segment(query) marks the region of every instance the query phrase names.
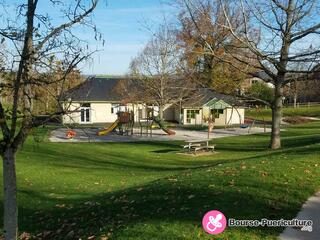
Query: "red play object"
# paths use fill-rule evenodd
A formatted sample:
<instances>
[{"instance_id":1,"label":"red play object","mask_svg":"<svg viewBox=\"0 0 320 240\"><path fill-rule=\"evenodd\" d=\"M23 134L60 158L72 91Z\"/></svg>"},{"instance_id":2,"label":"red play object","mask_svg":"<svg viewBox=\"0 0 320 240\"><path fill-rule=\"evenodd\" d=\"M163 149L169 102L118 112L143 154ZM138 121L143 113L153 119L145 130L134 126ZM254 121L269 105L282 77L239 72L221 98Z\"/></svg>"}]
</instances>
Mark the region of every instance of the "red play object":
<instances>
[{"instance_id":1,"label":"red play object","mask_svg":"<svg viewBox=\"0 0 320 240\"><path fill-rule=\"evenodd\" d=\"M170 129L164 129L166 130L162 129L169 135L175 135L176 133L176 132Z\"/></svg>"},{"instance_id":2,"label":"red play object","mask_svg":"<svg viewBox=\"0 0 320 240\"><path fill-rule=\"evenodd\" d=\"M66 133L66 137L68 138L72 138L76 136L76 132L72 130L68 130Z\"/></svg>"}]
</instances>

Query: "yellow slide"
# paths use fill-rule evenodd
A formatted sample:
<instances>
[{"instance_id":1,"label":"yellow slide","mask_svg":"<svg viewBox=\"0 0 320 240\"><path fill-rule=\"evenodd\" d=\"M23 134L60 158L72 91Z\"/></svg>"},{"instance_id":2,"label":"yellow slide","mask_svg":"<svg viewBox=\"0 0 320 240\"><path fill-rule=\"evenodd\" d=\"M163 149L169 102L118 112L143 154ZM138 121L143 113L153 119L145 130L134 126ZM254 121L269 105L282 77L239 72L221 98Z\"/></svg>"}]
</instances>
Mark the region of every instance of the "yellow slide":
<instances>
[{"instance_id":1,"label":"yellow slide","mask_svg":"<svg viewBox=\"0 0 320 240\"><path fill-rule=\"evenodd\" d=\"M102 136L107 134L114 130L117 126L119 122L119 120L116 120L112 125L107 128L104 129L98 132L98 136Z\"/></svg>"}]
</instances>

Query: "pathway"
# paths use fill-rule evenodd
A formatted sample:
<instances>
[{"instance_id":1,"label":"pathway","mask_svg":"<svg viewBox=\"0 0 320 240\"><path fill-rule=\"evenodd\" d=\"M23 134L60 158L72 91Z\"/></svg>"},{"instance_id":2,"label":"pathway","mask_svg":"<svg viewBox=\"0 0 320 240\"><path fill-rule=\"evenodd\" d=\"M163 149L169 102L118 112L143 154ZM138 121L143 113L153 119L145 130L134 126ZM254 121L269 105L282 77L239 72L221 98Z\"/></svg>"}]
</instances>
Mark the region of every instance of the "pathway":
<instances>
[{"instance_id":1,"label":"pathway","mask_svg":"<svg viewBox=\"0 0 320 240\"><path fill-rule=\"evenodd\" d=\"M98 129L91 128L83 129L74 129L78 135L72 139L67 139L66 134L67 128L59 128L51 132L50 138L49 138L51 142L126 142L149 141L157 141L180 140L184 141L187 140L200 140L207 139L207 131L200 131L181 129L173 129L177 134L170 136L166 134L160 129L153 129L152 133L152 137L145 135L147 134L140 135L140 129L134 129L135 132L133 136L124 136L118 135L113 132L104 136L97 136ZM255 127L250 130L250 133L248 133L248 129L243 129L239 128L233 129L214 129L213 133L210 134L210 138L219 138L224 137L237 136L260 133L264 132L264 128L257 128ZM267 132L270 132L270 129L266 129Z\"/></svg>"},{"instance_id":2,"label":"pathway","mask_svg":"<svg viewBox=\"0 0 320 240\"><path fill-rule=\"evenodd\" d=\"M314 196L310 197L307 201L302 207L301 211L298 214L296 218L302 220L312 220L313 222L313 226L312 232L304 231L299 230L301 229L295 229L287 227L280 235L279 238L282 240L319 240L320 238L320 192L319 192Z\"/></svg>"}]
</instances>

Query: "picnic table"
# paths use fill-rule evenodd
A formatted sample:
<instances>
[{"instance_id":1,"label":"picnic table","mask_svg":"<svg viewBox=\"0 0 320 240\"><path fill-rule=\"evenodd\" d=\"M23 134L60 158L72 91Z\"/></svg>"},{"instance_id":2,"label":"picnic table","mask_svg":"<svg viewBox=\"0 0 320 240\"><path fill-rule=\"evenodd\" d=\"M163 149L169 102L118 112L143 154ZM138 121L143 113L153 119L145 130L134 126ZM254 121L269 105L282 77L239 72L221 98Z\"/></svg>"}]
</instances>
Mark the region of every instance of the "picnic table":
<instances>
[{"instance_id":1,"label":"picnic table","mask_svg":"<svg viewBox=\"0 0 320 240\"><path fill-rule=\"evenodd\" d=\"M200 150L209 150L213 151L215 146L216 145L210 145L209 143L210 139L205 139L207 140L186 140L186 145L183 146L183 148L189 150L187 151L192 151L196 152Z\"/></svg>"}]
</instances>

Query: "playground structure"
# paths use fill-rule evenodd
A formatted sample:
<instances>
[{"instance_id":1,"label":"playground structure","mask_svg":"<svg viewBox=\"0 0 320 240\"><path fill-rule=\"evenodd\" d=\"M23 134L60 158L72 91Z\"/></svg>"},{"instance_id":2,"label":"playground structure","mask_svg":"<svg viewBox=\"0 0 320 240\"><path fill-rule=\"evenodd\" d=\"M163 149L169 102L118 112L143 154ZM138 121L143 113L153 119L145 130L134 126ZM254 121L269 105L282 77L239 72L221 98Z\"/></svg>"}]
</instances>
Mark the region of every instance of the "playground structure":
<instances>
[{"instance_id":1,"label":"playground structure","mask_svg":"<svg viewBox=\"0 0 320 240\"><path fill-rule=\"evenodd\" d=\"M153 107L150 107L146 108L146 118L139 117L140 134L142 137L143 133L143 128L147 129L146 130L145 133L148 137L149 134L152 138L152 129L156 127L155 124L157 124L161 130L162 129L166 134L171 135L175 135L175 132L167 127L164 120L162 120L159 116L155 116L154 113L154 109Z\"/></svg>"},{"instance_id":2,"label":"playground structure","mask_svg":"<svg viewBox=\"0 0 320 240\"><path fill-rule=\"evenodd\" d=\"M111 125L109 124L103 129L97 132L96 135L100 136L104 136L112 132L115 132L119 135L125 135L127 136L137 134L137 128L140 130L140 136L153 136L154 129L159 127L163 131L169 136L177 134L174 131L168 128L165 121L161 119L157 113L157 108L149 105L144 108L131 108L126 105L121 105L122 110L117 112L117 118ZM256 122L254 119L243 119L238 111L237 107L231 106L232 110L229 119L226 120L225 125L225 129L235 131L235 129L229 128L232 116L236 113L239 117L240 121L239 129L247 129L248 133L252 130ZM215 125L215 114L210 107L210 112L208 117L203 117L203 119L208 125L207 138L209 139ZM69 139L73 139L78 133L74 130L69 128L64 135ZM264 132L266 132L266 128L264 119L258 123L262 122L264 126ZM258 113L260 113L260 109L257 107L256 109ZM156 131L156 134L159 135L159 131ZM136 127L136 129L134 132L134 127Z\"/></svg>"},{"instance_id":3,"label":"playground structure","mask_svg":"<svg viewBox=\"0 0 320 240\"><path fill-rule=\"evenodd\" d=\"M117 129L118 129L118 134L121 135L133 135L134 119L134 115L133 111L122 111L124 112L119 112L117 113L118 117L117 120L108 127L98 132L98 136L102 136L106 135L111 132Z\"/></svg>"},{"instance_id":4,"label":"playground structure","mask_svg":"<svg viewBox=\"0 0 320 240\"><path fill-rule=\"evenodd\" d=\"M135 123L135 118L134 111L123 111L117 113L118 117L116 121L109 126L98 132L98 136L102 136L106 135L115 130L118 129L117 133L120 135L133 135L134 131L133 130ZM139 116L138 119L140 130L140 134L142 137L143 133L143 129L146 129L145 133L148 137L148 135L152 136L152 130L155 126L156 123L166 134L170 135L174 135L175 133L174 131L168 128L163 120L158 116L154 116L154 109L150 107L146 107L146 118L141 118L143 117Z\"/></svg>"}]
</instances>

